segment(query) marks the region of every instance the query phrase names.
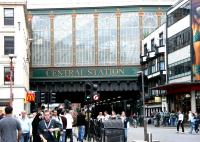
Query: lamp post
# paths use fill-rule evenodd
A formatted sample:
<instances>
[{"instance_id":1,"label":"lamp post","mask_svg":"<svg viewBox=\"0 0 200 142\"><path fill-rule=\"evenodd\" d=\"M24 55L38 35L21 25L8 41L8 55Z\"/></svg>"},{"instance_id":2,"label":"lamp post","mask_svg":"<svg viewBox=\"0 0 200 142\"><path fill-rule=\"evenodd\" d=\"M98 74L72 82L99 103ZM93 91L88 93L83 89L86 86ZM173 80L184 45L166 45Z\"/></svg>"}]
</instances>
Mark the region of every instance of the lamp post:
<instances>
[{"instance_id":1,"label":"lamp post","mask_svg":"<svg viewBox=\"0 0 200 142\"><path fill-rule=\"evenodd\" d=\"M13 58L15 58L17 57L13 54L9 54L10 64L10 98L9 105L12 106L13 106L13 79L12 81L13 77Z\"/></svg>"},{"instance_id":2,"label":"lamp post","mask_svg":"<svg viewBox=\"0 0 200 142\"><path fill-rule=\"evenodd\" d=\"M143 71L140 71L136 73L142 76L142 95L143 109L143 119L144 133L144 141L147 141L147 124L145 112L145 98L144 83L144 75Z\"/></svg>"}]
</instances>

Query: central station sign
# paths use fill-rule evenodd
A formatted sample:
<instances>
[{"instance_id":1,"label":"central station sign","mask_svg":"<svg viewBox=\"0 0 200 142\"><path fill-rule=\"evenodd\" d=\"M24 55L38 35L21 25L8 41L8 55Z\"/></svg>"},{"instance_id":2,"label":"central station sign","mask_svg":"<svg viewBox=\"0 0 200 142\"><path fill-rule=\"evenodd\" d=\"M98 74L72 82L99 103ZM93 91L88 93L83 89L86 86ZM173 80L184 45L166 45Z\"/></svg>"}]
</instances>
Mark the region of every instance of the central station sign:
<instances>
[{"instance_id":1,"label":"central station sign","mask_svg":"<svg viewBox=\"0 0 200 142\"><path fill-rule=\"evenodd\" d=\"M65 67L59 68L32 68L31 71L31 78L34 79L44 78L51 79L64 78L64 79L83 78L105 78L124 77L136 77L137 73L137 72L139 69L139 67L133 67L129 66L131 67L73 67L63 68Z\"/></svg>"}]
</instances>

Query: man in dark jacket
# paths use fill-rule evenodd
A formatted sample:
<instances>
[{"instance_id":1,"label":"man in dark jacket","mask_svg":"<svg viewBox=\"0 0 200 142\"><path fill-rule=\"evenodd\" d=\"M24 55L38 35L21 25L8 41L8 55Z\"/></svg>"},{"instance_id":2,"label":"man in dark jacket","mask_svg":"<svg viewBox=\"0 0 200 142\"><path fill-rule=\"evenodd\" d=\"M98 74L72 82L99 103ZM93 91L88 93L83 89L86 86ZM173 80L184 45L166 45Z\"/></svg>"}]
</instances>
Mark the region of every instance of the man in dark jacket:
<instances>
[{"instance_id":1,"label":"man in dark jacket","mask_svg":"<svg viewBox=\"0 0 200 142\"><path fill-rule=\"evenodd\" d=\"M34 118L32 122L32 130L33 142L41 142L41 139L38 133L38 127L39 123L42 119L42 113L40 112L38 112Z\"/></svg>"},{"instance_id":2,"label":"man in dark jacket","mask_svg":"<svg viewBox=\"0 0 200 142\"><path fill-rule=\"evenodd\" d=\"M77 116L77 120L78 134L78 140L81 142L83 142L84 137L85 133L85 123L86 125L85 115L83 114L83 110L82 112L79 112Z\"/></svg>"},{"instance_id":3,"label":"man in dark jacket","mask_svg":"<svg viewBox=\"0 0 200 142\"><path fill-rule=\"evenodd\" d=\"M58 142L56 138L56 134L55 136L56 131L61 131L62 129L62 125L60 123L53 119L51 119L50 111L48 110L47 109L44 113L44 120L40 121L38 127L38 131L39 135L43 142Z\"/></svg>"}]
</instances>

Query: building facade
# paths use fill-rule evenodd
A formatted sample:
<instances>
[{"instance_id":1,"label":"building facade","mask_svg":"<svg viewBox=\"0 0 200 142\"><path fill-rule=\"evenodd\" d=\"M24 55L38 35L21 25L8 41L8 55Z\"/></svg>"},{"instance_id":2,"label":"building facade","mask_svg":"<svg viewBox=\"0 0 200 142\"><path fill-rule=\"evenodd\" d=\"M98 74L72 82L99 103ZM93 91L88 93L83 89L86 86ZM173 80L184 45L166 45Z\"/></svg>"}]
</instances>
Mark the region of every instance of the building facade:
<instances>
[{"instance_id":1,"label":"building facade","mask_svg":"<svg viewBox=\"0 0 200 142\"><path fill-rule=\"evenodd\" d=\"M148 79L148 88L146 91L145 101L146 115L148 118L152 114L156 112L164 111L168 111L168 108L165 95L166 91L162 90L152 90L152 88L162 85L166 84L166 56L166 23L164 23L154 31L145 38L142 41L142 46L141 61L142 69L144 72Z\"/></svg>"},{"instance_id":2,"label":"building facade","mask_svg":"<svg viewBox=\"0 0 200 142\"><path fill-rule=\"evenodd\" d=\"M194 112L199 112L200 110L199 89L200 91L199 84L199 70L198 65L199 67L198 59L199 61L199 55L198 57L199 52L196 48L196 44L198 46L199 36L193 36L196 32L195 28L200 26L200 24L196 22L200 16L200 12L197 10L200 6L200 2L193 0L189 1L187 0L183 0L178 2L170 8L167 12L167 51L166 49L167 57L167 75L166 84L156 88L159 90L165 90L166 92L168 105L169 107L169 111L176 111L180 110L186 113L191 110Z\"/></svg>"},{"instance_id":3,"label":"building facade","mask_svg":"<svg viewBox=\"0 0 200 142\"><path fill-rule=\"evenodd\" d=\"M12 1L10 0L0 1L0 18L1 16L0 25L0 42L1 40L0 49L0 110L3 111L3 108L11 102L14 107L14 114L19 114L23 110L29 110L30 104L24 102L26 95L27 91L29 91L29 55L30 57L29 46L30 44L27 24L26 17L26 3L24 0L20 0Z\"/></svg>"},{"instance_id":4,"label":"building facade","mask_svg":"<svg viewBox=\"0 0 200 142\"><path fill-rule=\"evenodd\" d=\"M167 52L168 56L168 83L187 82L192 82L192 70L191 65L192 61L191 46L191 37L190 35L191 31L190 20L190 1L186 1L184 0L170 9L167 13L167 30L168 48ZM180 108L181 108L185 107L180 105L186 105L188 108L188 110L182 110L185 112L189 111L191 108L190 98L186 97L187 92L183 93L179 94L181 95L174 95L170 96L171 108L176 110ZM180 13L178 18L176 18L176 14ZM182 104L183 100L186 103ZM168 93L170 93L169 90Z\"/></svg>"},{"instance_id":5,"label":"building facade","mask_svg":"<svg viewBox=\"0 0 200 142\"><path fill-rule=\"evenodd\" d=\"M137 105L137 100L140 95L136 82L137 78L137 71L141 70L140 65L140 53L142 45L142 39L167 20L165 12L174 1L173 0L165 1L161 1L154 0L146 2L138 0L138 3L130 1L108 3L94 3L89 5L81 3L49 3L45 5L38 4L33 2L28 5L29 23L32 28L32 35L33 41L31 51L31 65L30 88L39 92L56 92L57 101L63 102L64 99L70 99L75 102L83 102L85 90L85 83L90 82L97 84L100 97L105 102L100 101L96 103L96 106L106 104L113 109L127 109L136 111L136 108L131 108Z\"/></svg>"}]
</instances>

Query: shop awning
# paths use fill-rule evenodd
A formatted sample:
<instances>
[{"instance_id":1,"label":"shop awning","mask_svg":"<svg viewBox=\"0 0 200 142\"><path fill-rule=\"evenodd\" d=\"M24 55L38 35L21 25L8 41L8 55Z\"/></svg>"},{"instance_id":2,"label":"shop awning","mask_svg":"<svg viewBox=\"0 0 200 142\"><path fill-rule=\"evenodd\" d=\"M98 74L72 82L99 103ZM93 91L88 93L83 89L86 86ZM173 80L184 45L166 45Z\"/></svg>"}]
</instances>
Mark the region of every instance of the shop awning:
<instances>
[{"instance_id":1,"label":"shop awning","mask_svg":"<svg viewBox=\"0 0 200 142\"><path fill-rule=\"evenodd\" d=\"M200 91L200 83L195 82L191 83L193 82L179 82L175 83L171 83L164 85L159 86L151 88L151 90L166 90L168 94L181 93L190 93L192 91Z\"/></svg>"}]
</instances>

